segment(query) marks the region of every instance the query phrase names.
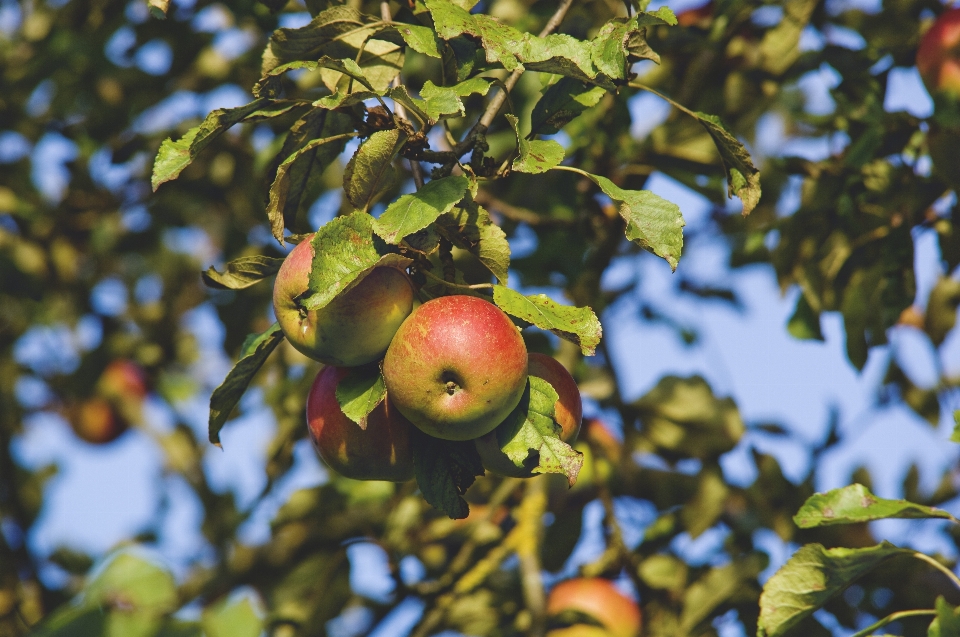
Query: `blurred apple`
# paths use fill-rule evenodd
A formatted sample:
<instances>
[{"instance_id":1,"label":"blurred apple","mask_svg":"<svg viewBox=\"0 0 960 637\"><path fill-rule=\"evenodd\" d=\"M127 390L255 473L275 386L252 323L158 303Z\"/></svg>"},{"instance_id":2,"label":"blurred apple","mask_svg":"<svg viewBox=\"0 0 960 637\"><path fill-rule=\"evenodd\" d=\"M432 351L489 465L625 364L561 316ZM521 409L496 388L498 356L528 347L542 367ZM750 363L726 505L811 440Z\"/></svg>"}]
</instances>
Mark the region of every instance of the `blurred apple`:
<instances>
[{"instance_id":1,"label":"blurred apple","mask_svg":"<svg viewBox=\"0 0 960 637\"><path fill-rule=\"evenodd\" d=\"M74 431L78 437L86 442L97 445L109 443L116 439L127 430L128 425L120 416L110 402L101 397L95 397L83 401L68 411L68 419Z\"/></svg>"},{"instance_id":2,"label":"blurred apple","mask_svg":"<svg viewBox=\"0 0 960 637\"><path fill-rule=\"evenodd\" d=\"M921 38L916 57L916 64L925 85L932 95L944 94L960 100L960 8L951 8L943 12Z\"/></svg>"},{"instance_id":3,"label":"blurred apple","mask_svg":"<svg viewBox=\"0 0 960 637\"><path fill-rule=\"evenodd\" d=\"M547 602L548 624L568 624L567 618L580 614L588 616L601 626L580 623L552 628L546 637L584 637L605 635L609 637L638 637L641 629L641 612L636 603L618 590L611 581L601 578L575 578L558 583L550 592Z\"/></svg>"}]
</instances>

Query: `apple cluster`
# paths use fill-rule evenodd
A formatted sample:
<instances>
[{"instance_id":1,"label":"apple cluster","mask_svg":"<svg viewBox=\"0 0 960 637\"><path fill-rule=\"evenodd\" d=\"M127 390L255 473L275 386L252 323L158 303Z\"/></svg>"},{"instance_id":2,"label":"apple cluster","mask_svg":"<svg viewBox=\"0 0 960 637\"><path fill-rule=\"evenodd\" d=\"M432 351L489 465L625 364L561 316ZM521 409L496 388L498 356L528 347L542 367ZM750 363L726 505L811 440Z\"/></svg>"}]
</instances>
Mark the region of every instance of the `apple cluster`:
<instances>
[{"instance_id":1,"label":"apple cluster","mask_svg":"<svg viewBox=\"0 0 960 637\"><path fill-rule=\"evenodd\" d=\"M314 250L308 236L288 254L277 274L272 298L279 327L292 345L303 354L326 365L316 377L307 400L307 422L314 446L326 464L345 477L362 480L406 481L415 476L411 435L413 426L432 437L452 441L474 440L485 469L494 473L519 477L533 476L532 467L517 467L500 448L496 430L521 403L531 374L552 384L559 397L554 409L555 420L562 428L561 440L572 443L579 431L582 413L580 393L572 376L553 357L528 352L519 328L499 307L476 295L443 296L418 304L413 281L403 269L379 266L319 310L306 310L301 301L308 293ZM343 412L336 390L351 368L379 363L387 396L367 416L363 429Z\"/></svg>"}]
</instances>

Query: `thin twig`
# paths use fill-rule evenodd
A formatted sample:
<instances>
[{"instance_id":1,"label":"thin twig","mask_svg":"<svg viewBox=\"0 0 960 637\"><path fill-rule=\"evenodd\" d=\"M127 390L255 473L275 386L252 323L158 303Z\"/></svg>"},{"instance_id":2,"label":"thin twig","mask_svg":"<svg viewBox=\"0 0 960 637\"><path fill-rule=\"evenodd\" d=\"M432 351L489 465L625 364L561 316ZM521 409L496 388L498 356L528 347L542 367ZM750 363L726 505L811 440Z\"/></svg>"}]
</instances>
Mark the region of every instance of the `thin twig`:
<instances>
[{"instance_id":1,"label":"thin twig","mask_svg":"<svg viewBox=\"0 0 960 637\"><path fill-rule=\"evenodd\" d=\"M865 637L874 631L892 622L905 617L922 616L934 616L938 613L932 609L926 609L924 610L911 610L895 612L885 617L874 624L850 636L853 637Z\"/></svg>"},{"instance_id":2,"label":"thin twig","mask_svg":"<svg viewBox=\"0 0 960 637\"><path fill-rule=\"evenodd\" d=\"M417 190L423 187L424 183L423 171L419 161L412 158L408 159L411 169L412 174ZM392 17L388 0L382 0L380 5L382 21L387 24L392 24ZM394 99L394 111L399 118L406 119L407 115L406 110L402 104L398 101ZM391 82L392 87L398 87L401 83L399 73Z\"/></svg>"},{"instance_id":3,"label":"thin twig","mask_svg":"<svg viewBox=\"0 0 960 637\"><path fill-rule=\"evenodd\" d=\"M913 551L912 556L933 566L946 575L957 588L960 588L960 578L949 569L931 557L923 553Z\"/></svg>"},{"instance_id":4,"label":"thin twig","mask_svg":"<svg viewBox=\"0 0 960 637\"><path fill-rule=\"evenodd\" d=\"M450 287L465 289L475 289L494 288L494 284L481 284L467 285L454 283L436 276L426 270L420 270L421 273L434 280Z\"/></svg>"}]
</instances>

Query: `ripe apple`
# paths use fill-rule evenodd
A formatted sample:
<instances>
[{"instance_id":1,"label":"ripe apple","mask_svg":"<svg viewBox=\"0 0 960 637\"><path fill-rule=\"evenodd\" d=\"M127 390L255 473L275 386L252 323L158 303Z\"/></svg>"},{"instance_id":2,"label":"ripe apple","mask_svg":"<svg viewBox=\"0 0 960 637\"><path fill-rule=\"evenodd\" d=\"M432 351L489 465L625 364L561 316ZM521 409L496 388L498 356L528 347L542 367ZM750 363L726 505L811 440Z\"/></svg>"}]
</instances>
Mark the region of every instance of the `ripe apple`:
<instances>
[{"instance_id":1,"label":"ripe apple","mask_svg":"<svg viewBox=\"0 0 960 637\"><path fill-rule=\"evenodd\" d=\"M398 328L412 310L413 288L407 275L400 270L389 267L377 267L350 290L341 294L320 310L308 311L301 306L300 298L308 289L313 257L313 249L308 236L287 255L276 276L273 293L274 310L281 329L292 345L304 355L327 364L348 367L366 364L382 357Z\"/></svg>"},{"instance_id":2,"label":"ripe apple","mask_svg":"<svg viewBox=\"0 0 960 637\"><path fill-rule=\"evenodd\" d=\"M600 622L604 628L581 624L550 630L546 637L586 637L590 635L606 635L610 637L636 637L640 634L641 624L641 613L636 603L618 590L611 581L601 578L574 578L560 583L551 590L547 602L547 616L555 620L565 612L574 611L590 616Z\"/></svg>"},{"instance_id":3,"label":"ripe apple","mask_svg":"<svg viewBox=\"0 0 960 637\"><path fill-rule=\"evenodd\" d=\"M572 445L575 441L580 429L582 417L582 401L576 382L567 370L555 359L542 353L529 353L528 358L528 374L544 379L552 385L557 392L559 397L554 407L556 421L562 428L560 439ZM475 443L485 468L495 474L514 477L532 477L532 467L526 468L517 467L500 448L496 429L478 439Z\"/></svg>"},{"instance_id":4,"label":"ripe apple","mask_svg":"<svg viewBox=\"0 0 960 637\"><path fill-rule=\"evenodd\" d=\"M488 301L474 296L456 295L433 299L418 307L400 327L388 349L383 364L383 374L389 396L400 411L416 426L429 435L446 440L471 440L492 431L518 404L525 388L527 375L527 350L518 329L504 312Z\"/></svg>"},{"instance_id":5,"label":"ripe apple","mask_svg":"<svg viewBox=\"0 0 960 637\"><path fill-rule=\"evenodd\" d=\"M960 8L952 8L943 12L920 40L916 60L917 67L925 85L932 95L940 93L948 94L956 99L960 99Z\"/></svg>"},{"instance_id":6,"label":"ripe apple","mask_svg":"<svg viewBox=\"0 0 960 637\"><path fill-rule=\"evenodd\" d=\"M128 426L126 421L119 415L110 402L101 397L94 397L81 402L67 411L68 419L76 435L82 440L91 444L98 445L106 444L116 439L127 430Z\"/></svg>"},{"instance_id":7,"label":"ripe apple","mask_svg":"<svg viewBox=\"0 0 960 637\"><path fill-rule=\"evenodd\" d=\"M345 369L329 366L319 371L308 396L306 408L307 423L315 449L327 465L345 477L360 480L379 480L403 482L412 478L414 471L410 441L410 423L392 405L389 398L382 402L369 414L365 430L346 416L341 409L335 394L338 383L349 371Z\"/></svg>"}]
</instances>

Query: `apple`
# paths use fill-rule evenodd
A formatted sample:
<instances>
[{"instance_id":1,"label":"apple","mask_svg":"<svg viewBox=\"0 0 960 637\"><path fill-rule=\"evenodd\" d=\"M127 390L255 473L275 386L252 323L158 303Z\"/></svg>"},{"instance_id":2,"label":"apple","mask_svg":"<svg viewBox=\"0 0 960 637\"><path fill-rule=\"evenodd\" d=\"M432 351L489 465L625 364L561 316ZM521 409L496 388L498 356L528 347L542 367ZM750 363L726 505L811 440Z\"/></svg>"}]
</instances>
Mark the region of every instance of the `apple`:
<instances>
[{"instance_id":1,"label":"apple","mask_svg":"<svg viewBox=\"0 0 960 637\"><path fill-rule=\"evenodd\" d=\"M136 399L141 400L147 395L147 382L144 370L137 364L125 359L117 359L108 364L97 383L97 393L109 399Z\"/></svg>"},{"instance_id":2,"label":"apple","mask_svg":"<svg viewBox=\"0 0 960 637\"><path fill-rule=\"evenodd\" d=\"M421 305L401 325L387 351L383 364L383 374L389 396L402 414L428 435L447 440L471 440L492 431L517 405L525 389L527 376L527 350L519 330L504 312L488 301L474 296L456 295L436 298Z\"/></svg>"},{"instance_id":3,"label":"apple","mask_svg":"<svg viewBox=\"0 0 960 637\"><path fill-rule=\"evenodd\" d=\"M916 65L925 85L932 95L943 93L951 96L956 99L960 99L960 8L952 8L943 12L921 38L916 57Z\"/></svg>"},{"instance_id":4,"label":"apple","mask_svg":"<svg viewBox=\"0 0 960 637\"><path fill-rule=\"evenodd\" d=\"M68 419L76 435L85 442L96 445L102 445L114 441L127 430L128 424L118 413L108 400L101 397L94 397L81 402L68 411Z\"/></svg>"},{"instance_id":5,"label":"apple","mask_svg":"<svg viewBox=\"0 0 960 637\"><path fill-rule=\"evenodd\" d=\"M552 629L547 633L547 637L586 637L590 635L606 635L610 637L639 637L641 626L641 612L636 603L618 590L611 581L601 578L574 578L560 583L553 588L548 596L547 605L548 623L552 619L554 623L564 623L562 615L571 611L590 616L602 624L603 628L582 624Z\"/></svg>"},{"instance_id":6,"label":"apple","mask_svg":"<svg viewBox=\"0 0 960 637\"><path fill-rule=\"evenodd\" d=\"M560 439L572 445L575 441L579 432L582 418L582 401L576 382L567 370L555 359L542 353L529 353L528 358L528 374L544 379L552 385L557 392L559 397L554 406L555 420L562 428ZM496 429L477 439L475 443L485 468L495 474L514 477L532 477L532 467L517 467L500 448Z\"/></svg>"},{"instance_id":7,"label":"apple","mask_svg":"<svg viewBox=\"0 0 960 637\"><path fill-rule=\"evenodd\" d=\"M342 411L335 395L337 384L348 373L347 369L328 366L319 372L309 392L306 408L307 423L314 447L327 465L344 477L360 480L406 481L415 476L410 441L410 422L397 411L388 398L382 402L368 415L366 429L349 419Z\"/></svg>"},{"instance_id":8,"label":"apple","mask_svg":"<svg viewBox=\"0 0 960 637\"><path fill-rule=\"evenodd\" d=\"M412 285L406 273L396 268L382 267L375 268L355 286L337 297L324 307L315 311L305 310L299 302L308 289L313 259L313 249L308 236L287 255L276 276L273 293L274 310L281 330L292 345L303 354L326 364L349 367L367 364L382 357L398 328L411 311L414 293Z\"/></svg>"}]
</instances>

